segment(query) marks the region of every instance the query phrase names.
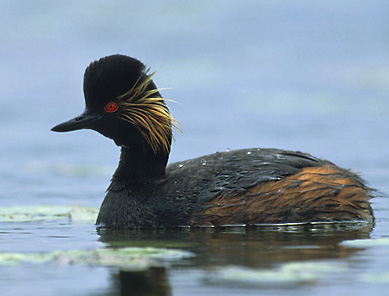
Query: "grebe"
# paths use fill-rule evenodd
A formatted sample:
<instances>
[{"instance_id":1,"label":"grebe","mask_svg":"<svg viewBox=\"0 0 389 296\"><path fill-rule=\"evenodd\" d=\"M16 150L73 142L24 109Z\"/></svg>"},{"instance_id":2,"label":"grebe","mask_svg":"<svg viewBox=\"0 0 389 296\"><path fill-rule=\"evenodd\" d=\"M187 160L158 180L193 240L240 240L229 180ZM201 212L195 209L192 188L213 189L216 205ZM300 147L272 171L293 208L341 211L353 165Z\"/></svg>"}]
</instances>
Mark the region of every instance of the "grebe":
<instances>
[{"instance_id":1,"label":"grebe","mask_svg":"<svg viewBox=\"0 0 389 296\"><path fill-rule=\"evenodd\" d=\"M58 133L82 129L92 129L113 140L121 149L119 165L113 176L100 210L96 223L104 227L117 229L166 228L181 226L219 226L235 224L248 225L275 223L350 221L356 220L373 221L373 213L369 201L372 196L372 191L359 176L328 161L322 160L305 153L275 149L244 149L212 154L166 166L170 151L174 121L158 89L152 80L154 73L149 74L142 62L124 55L111 55L91 63L85 71L84 80L85 110L80 116L51 128Z\"/></svg>"}]
</instances>

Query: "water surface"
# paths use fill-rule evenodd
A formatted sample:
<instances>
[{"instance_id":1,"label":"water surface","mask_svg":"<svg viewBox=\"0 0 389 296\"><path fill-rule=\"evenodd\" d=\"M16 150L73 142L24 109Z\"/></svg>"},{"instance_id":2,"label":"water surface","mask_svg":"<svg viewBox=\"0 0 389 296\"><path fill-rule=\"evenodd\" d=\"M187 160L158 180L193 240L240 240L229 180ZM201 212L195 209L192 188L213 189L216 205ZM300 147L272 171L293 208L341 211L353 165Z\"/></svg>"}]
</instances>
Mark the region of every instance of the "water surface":
<instances>
[{"instance_id":1,"label":"water surface","mask_svg":"<svg viewBox=\"0 0 389 296\"><path fill-rule=\"evenodd\" d=\"M52 126L77 115L83 111L82 77L85 67L93 60L109 54L120 53L136 56L157 72L155 80L158 87L167 88L162 95L177 102L168 104L174 116L182 125L183 133L176 132L170 161L174 162L226 149L272 147L308 152L359 172L381 194L372 201L376 219L375 228L313 230L308 228L244 229L159 232L120 232L98 231L90 221L73 221L64 216L0 223L0 253L43 254L60 251L124 247L153 247L189 251L193 256L163 262L158 266L142 272L129 271L121 267L95 264L68 264L59 262L0 264L2 295L55 295L238 295L299 295L384 294L389 284L388 228L389 154L388 150L389 120L388 3L384 1L272 1L198 1L191 3L176 1L133 3L122 1L55 1L1 1L0 6L0 63L0 207L10 213L14 206L48 206L59 212L59 207L82 206L98 209L119 156L119 149L109 140L89 130L59 135L49 131ZM348 241L362 242L355 246ZM373 242L367 245L363 239Z\"/></svg>"}]
</instances>

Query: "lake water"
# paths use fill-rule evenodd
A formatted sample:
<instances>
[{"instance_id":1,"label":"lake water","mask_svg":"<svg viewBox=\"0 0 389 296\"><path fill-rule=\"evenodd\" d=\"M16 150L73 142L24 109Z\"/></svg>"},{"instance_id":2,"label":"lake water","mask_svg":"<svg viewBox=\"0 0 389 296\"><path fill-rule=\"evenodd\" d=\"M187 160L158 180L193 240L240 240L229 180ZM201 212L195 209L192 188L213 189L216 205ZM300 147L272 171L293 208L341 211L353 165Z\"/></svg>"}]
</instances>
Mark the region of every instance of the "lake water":
<instances>
[{"instance_id":1,"label":"lake water","mask_svg":"<svg viewBox=\"0 0 389 296\"><path fill-rule=\"evenodd\" d=\"M384 295L389 285L389 151L388 147L389 127L389 3L385 1L271 1L138 1L4 1L0 2L0 138L0 256L12 253L16 257L0 260L0 286L2 295L341 295ZM113 53L127 54L140 59L156 72L155 81L164 96L177 102L168 104L174 116L180 123L183 133L176 131L170 161L174 162L226 149L269 147L304 151L360 173L379 194L371 201L377 221L373 231L367 227L336 227L327 225L249 229L235 228L217 231L210 229L167 232L120 232L98 231L89 218L100 205L119 157L119 150L113 142L92 131L57 134L49 131L52 126L77 115L83 111L82 74L91 61ZM153 257L149 268L123 267L114 255L98 255L88 258L90 250L113 249L117 247L159 250L175 250L181 255ZM76 218L79 209L90 210L88 218ZM49 260L30 256L48 256L54 252L61 252ZM87 252L75 257L67 252Z\"/></svg>"}]
</instances>

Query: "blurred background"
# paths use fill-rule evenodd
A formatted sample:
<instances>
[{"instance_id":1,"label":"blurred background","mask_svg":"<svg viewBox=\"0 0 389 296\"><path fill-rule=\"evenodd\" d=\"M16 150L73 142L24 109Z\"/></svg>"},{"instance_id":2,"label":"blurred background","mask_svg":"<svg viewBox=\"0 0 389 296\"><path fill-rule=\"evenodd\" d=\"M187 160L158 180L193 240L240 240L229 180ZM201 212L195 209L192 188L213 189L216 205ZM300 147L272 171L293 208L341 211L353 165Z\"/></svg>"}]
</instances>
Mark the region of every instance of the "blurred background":
<instances>
[{"instance_id":1,"label":"blurred background","mask_svg":"<svg viewBox=\"0 0 389 296\"><path fill-rule=\"evenodd\" d=\"M277 271L282 263L301 260L330 263L325 278L309 283L299 283L287 290L289 295L310 295L351 294L356 295L383 294L389 281L387 248L389 173L389 2L384 0L304 1L300 0L132 1L43 1L1 0L0 8L0 209L6 213L25 213L49 204L55 218L59 206L79 205L99 208L118 161L120 149L111 141L90 130L62 134L51 132L50 128L81 113L84 109L83 74L89 63L104 56L119 53L138 58L157 73L154 79L158 87L165 88L163 96L177 103L168 102L170 109L183 133L176 131L170 161L174 162L228 149L267 147L304 151L360 173L382 195L372 200L377 223L372 233L364 231L308 233L306 241L300 234L277 232L246 234L175 234L174 242L186 242L197 255L192 261L184 261L177 267L171 267L166 273L175 295L258 295L258 290L240 286L230 289L229 280L211 287L206 281L215 277L208 270L218 264L226 271L231 264L240 264L244 272L267 263ZM31 295L113 295L118 289L117 268L83 265L32 264L12 265L2 263L0 286L4 295L25 295L27 286ZM111 239L97 234L94 224L74 224L65 217L49 221L38 216L34 221L0 222L0 252L45 253L53 251L107 248ZM167 236L145 236L126 236L127 244L166 246ZM350 250L339 245L340 240L371 237L371 248ZM272 295L284 294L285 289L273 290ZM16 209L10 206L38 206ZM334 266L345 268L336 274ZM300 272L310 273L303 265Z\"/></svg>"},{"instance_id":2,"label":"blurred background","mask_svg":"<svg viewBox=\"0 0 389 296\"><path fill-rule=\"evenodd\" d=\"M82 131L59 135L50 131L51 126L82 113L84 106L82 83L84 70L89 63L103 56L119 53L136 57L157 73L154 79L158 87L167 88L162 94L177 103L168 103L173 115L181 124L182 133L176 131L170 160L173 162L228 149L256 147L270 147L304 151L359 172L375 187L387 192L389 157L388 145L389 119L389 2L381 0L359 1L191 1L13 1L0 1L0 138L0 204L5 205L46 203L99 205L119 156L119 150L113 142L92 131Z\"/></svg>"}]
</instances>

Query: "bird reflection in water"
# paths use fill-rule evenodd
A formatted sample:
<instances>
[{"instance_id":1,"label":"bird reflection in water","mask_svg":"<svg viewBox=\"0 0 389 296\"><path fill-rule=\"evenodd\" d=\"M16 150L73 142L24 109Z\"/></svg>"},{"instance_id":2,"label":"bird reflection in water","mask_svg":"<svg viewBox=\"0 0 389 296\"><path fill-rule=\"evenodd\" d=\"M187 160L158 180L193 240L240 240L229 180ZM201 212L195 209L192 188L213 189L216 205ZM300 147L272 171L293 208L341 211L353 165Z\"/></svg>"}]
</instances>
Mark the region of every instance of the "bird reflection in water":
<instances>
[{"instance_id":1,"label":"bird reflection in water","mask_svg":"<svg viewBox=\"0 0 389 296\"><path fill-rule=\"evenodd\" d=\"M263 269L273 269L278 265L290 262L305 262L318 260L346 259L361 249L347 247L340 244L343 240L368 239L372 228L371 224L366 224L366 228L361 224L321 224L314 227L309 225L258 227L232 227L223 229L205 228L150 231L122 230L99 229L100 240L110 246L173 248L192 252L194 256L190 258L182 259L171 267L164 266L154 267L141 271L131 271L122 269L114 275L116 288L120 287L121 295L172 295L172 287L178 284L170 280L169 273L177 272L177 266L184 273L186 268L197 269L201 272L209 271L215 268L223 268L231 266L241 266L246 268ZM193 280L188 277L188 284Z\"/></svg>"},{"instance_id":2,"label":"bird reflection in water","mask_svg":"<svg viewBox=\"0 0 389 296\"><path fill-rule=\"evenodd\" d=\"M120 270L118 276L120 283L120 289L121 295L126 296L166 296L171 295L171 289L170 285L168 281L166 268L161 266L162 267L151 267L148 269L142 271L138 271Z\"/></svg>"}]
</instances>

